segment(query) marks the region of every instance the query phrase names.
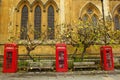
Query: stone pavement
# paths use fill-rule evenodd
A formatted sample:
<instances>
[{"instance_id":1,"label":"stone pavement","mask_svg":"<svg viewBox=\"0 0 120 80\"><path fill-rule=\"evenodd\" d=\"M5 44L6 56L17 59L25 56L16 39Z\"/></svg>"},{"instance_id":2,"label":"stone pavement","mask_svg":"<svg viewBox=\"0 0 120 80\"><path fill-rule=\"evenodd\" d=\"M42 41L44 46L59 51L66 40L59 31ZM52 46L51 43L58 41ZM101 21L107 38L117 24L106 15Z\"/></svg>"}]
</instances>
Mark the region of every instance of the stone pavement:
<instances>
[{"instance_id":1,"label":"stone pavement","mask_svg":"<svg viewBox=\"0 0 120 80\"><path fill-rule=\"evenodd\" d=\"M83 71L67 72L60 72L62 73L58 72L34 72L36 73L32 72L26 72L10 73L0 73L0 80L120 80L120 71L118 70L114 70L116 71Z\"/></svg>"}]
</instances>

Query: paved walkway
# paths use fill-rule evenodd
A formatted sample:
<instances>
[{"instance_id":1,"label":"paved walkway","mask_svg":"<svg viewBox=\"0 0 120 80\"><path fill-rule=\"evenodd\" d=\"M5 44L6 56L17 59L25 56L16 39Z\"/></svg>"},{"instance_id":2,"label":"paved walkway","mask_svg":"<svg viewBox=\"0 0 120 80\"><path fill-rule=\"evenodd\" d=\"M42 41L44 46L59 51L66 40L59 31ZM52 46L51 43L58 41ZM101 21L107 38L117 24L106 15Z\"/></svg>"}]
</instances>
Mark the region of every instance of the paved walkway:
<instances>
[{"instance_id":1,"label":"paved walkway","mask_svg":"<svg viewBox=\"0 0 120 80\"><path fill-rule=\"evenodd\" d=\"M78 75L80 74L76 75L69 75L71 74L67 75L63 73L64 74L60 73L62 74L50 75L46 74L42 75L44 74L34 73L28 73L22 74L24 73L19 74L15 73L16 74L11 73L13 74L1 74L0 76L0 80L120 80L120 74L102 74L94 75L96 74L92 75Z\"/></svg>"},{"instance_id":2,"label":"paved walkway","mask_svg":"<svg viewBox=\"0 0 120 80\"><path fill-rule=\"evenodd\" d=\"M67 72L63 73L53 72L34 72L36 73L32 72L27 72L11 73L0 73L0 80L120 80L120 75L119 73L120 71L106 71L108 72L104 71L80 71L76 72Z\"/></svg>"}]
</instances>

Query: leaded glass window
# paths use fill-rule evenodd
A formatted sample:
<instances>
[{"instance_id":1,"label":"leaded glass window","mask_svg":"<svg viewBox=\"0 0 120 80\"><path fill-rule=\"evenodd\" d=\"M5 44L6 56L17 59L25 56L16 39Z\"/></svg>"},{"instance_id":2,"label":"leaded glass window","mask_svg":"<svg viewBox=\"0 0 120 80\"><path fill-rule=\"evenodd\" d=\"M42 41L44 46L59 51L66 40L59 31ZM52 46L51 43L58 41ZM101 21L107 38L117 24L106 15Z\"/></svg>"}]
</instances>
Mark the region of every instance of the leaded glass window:
<instances>
[{"instance_id":1,"label":"leaded glass window","mask_svg":"<svg viewBox=\"0 0 120 80\"><path fill-rule=\"evenodd\" d=\"M48 39L54 39L54 9L52 5L50 5L48 9Z\"/></svg>"},{"instance_id":2,"label":"leaded glass window","mask_svg":"<svg viewBox=\"0 0 120 80\"><path fill-rule=\"evenodd\" d=\"M89 8L87 11L87 12L89 15L93 13L92 9Z\"/></svg>"},{"instance_id":3,"label":"leaded glass window","mask_svg":"<svg viewBox=\"0 0 120 80\"><path fill-rule=\"evenodd\" d=\"M115 27L115 29L120 30L120 23L118 15L116 15L114 19Z\"/></svg>"},{"instance_id":4,"label":"leaded glass window","mask_svg":"<svg viewBox=\"0 0 120 80\"><path fill-rule=\"evenodd\" d=\"M93 14L92 19L93 26L96 26L97 24L97 17L98 16L94 15Z\"/></svg>"},{"instance_id":5,"label":"leaded glass window","mask_svg":"<svg viewBox=\"0 0 120 80\"><path fill-rule=\"evenodd\" d=\"M28 17L28 9L26 5L22 8L21 17L21 30L20 39L27 39L27 29Z\"/></svg>"},{"instance_id":6,"label":"leaded glass window","mask_svg":"<svg viewBox=\"0 0 120 80\"><path fill-rule=\"evenodd\" d=\"M34 18L34 39L39 39L41 35L40 36L41 32L41 9L38 5L35 9Z\"/></svg>"},{"instance_id":7,"label":"leaded glass window","mask_svg":"<svg viewBox=\"0 0 120 80\"><path fill-rule=\"evenodd\" d=\"M82 19L84 20L82 21L87 21L88 20L88 16L86 15L84 15Z\"/></svg>"},{"instance_id":8,"label":"leaded glass window","mask_svg":"<svg viewBox=\"0 0 120 80\"><path fill-rule=\"evenodd\" d=\"M96 26L97 24L98 19L96 14L90 14L92 13L94 12L92 11L91 13L91 10L89 8L90 13L89 15L89 13L84 14L82 18L82 20L86 22L87 21L88 21L92 24L94 25L92 26Z\"/></svg>"}]
</instances>

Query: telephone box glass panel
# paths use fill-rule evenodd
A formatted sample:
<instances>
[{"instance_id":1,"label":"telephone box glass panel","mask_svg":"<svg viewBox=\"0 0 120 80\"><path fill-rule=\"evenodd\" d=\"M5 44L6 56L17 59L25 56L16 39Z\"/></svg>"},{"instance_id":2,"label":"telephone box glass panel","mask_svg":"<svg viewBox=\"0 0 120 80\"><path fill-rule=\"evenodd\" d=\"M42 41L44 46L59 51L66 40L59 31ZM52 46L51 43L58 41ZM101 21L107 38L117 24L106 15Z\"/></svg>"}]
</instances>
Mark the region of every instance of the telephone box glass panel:
<instances>
[{"instance_id":1,"label":"telephone box glass panel","mask_svg":"<svg viewBox=\"0 0 120 80\"><path fill-rule=\"evenodd\" d=\"M6 55L6 68L8 69L12 67L12 52L7 52Z\"/></svg>"},{"instance_id":2,"label":"telephone box glass panel","mask_svg":"<svg viewBox=\"0 0 120 80\"><path fill-rule=\"evenodd\" d=\"M64 68L64 51L59 51L59 68Z\"/></svg>"},{"instance_id":3,"label":"telephone box glass panel","mask_svg":"<svg viewBox=\"0 0 120 80\"><path fill-rule=\"evenodd\" d=\"M109 68L113 66L112 65L111 58L112 60L111 56L110 51L106 51L106 53L107 65Z\"/></svg>"}]
</instances>

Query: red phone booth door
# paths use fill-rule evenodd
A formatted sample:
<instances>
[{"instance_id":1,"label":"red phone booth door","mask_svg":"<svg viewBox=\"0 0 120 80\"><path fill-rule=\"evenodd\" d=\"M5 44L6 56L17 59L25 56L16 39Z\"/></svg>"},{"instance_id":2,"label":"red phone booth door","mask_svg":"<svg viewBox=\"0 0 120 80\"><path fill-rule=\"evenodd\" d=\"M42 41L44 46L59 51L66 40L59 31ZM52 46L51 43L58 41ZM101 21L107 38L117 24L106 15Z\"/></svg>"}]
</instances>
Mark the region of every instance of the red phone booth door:
<instances>
[{"instance_id":1,"label":"red phone booth door","mask_svg":"<svg viewBox=\"0 0 120 80\"><path fill-rule=\"evenodd\" d=\"M113 58L112 51L110 50L106 50L106 53L105 58L106 56L105 60L106 64L105 62L105 68L103 69L108 70L113 70L114 68Z\"/></svg>"},{"instance_id":2,"label":"red phone booth door","mask_svg":"<svg viewBox=\"0 0 120 80\"><path fill-rule=\"evenodd\" d=\"M12 52L7 52L6 55L6 69L11 69L12 67Z\"/></svg>"},{"instance_id":3,"label":"red phone booth door","mask_svg":"<svg viewBox=\"0 0 120 80\"><path fill-rule=\"evenodd\" d=\"M64 68L65 67L64 63L65 65L64 60L65 57L64 56L64 51L60 51L58 52L59 58L58 57L59 61L58 59L59 63L58 61L59 65L59 68Z\"/></svg>"},{"instance_id":4,"label":"red phone booth door","mask_svg":"<svg viewBox=\"0 0 120 80\"><path fill-rule=\"evenodd\" d=\"M4 73L8 73L13 72L13 51L5 51L4 56L3 71Z\"/></svg>"}]
</instances>

